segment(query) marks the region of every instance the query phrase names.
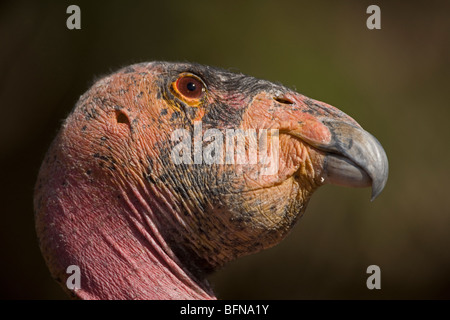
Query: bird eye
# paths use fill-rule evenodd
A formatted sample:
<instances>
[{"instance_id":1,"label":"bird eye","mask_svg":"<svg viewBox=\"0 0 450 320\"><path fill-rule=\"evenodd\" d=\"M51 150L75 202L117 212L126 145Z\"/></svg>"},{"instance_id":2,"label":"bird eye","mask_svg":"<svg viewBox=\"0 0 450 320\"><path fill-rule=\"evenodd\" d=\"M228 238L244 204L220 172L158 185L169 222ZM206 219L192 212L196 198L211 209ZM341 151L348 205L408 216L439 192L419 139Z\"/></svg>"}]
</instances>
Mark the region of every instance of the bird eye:
<instances>
[{"instance_id":1,"label":"bird eye","mask_svg":"<svg viewBox=\"0 0 450 320\"><path fill-rule=\"evenodd\" d=\"M190 75L183 75L178 78L175 82L173 86L176 92L190 104L197 104L194 102L199 102L200 99L202 99L206 91L206 87L201 79L193 75L189 74Z\"/></svg>"}]
</instances>

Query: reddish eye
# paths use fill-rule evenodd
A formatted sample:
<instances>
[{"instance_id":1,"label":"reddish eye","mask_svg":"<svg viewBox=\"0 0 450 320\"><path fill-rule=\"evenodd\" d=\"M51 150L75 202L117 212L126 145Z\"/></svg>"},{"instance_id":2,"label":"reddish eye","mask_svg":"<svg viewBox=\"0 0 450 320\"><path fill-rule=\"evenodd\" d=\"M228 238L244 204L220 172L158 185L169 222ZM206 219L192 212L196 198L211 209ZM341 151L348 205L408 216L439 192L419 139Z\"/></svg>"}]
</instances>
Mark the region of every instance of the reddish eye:
<instances>
[{"instance_id":1,"label":"reddish eye","mask_svg":"<svg viewBox=\"0 0 450 320\"><path fill-rule=\"evenodd\" d=\"M191 99L201 99L206 91L205 86L201 80L189 75L190 76L183 76L178 79L175 84L176 89L184 98Z\"/></svg>"}]
</instances>

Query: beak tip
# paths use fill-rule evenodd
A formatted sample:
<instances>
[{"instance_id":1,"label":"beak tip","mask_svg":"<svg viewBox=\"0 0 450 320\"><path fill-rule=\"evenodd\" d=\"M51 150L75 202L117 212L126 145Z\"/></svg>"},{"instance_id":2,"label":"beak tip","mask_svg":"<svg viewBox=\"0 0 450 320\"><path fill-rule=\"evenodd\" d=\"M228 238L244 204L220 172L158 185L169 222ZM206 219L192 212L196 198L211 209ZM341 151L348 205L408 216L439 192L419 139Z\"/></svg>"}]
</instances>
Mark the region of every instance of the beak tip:
<instances>
[{"instance_id":1,"label":"beak tip","mask_svg":"<svg viewBox=\"0 0 450 320\"><path fill-rule=\"evenodd\" d=\"M387 165L387 157L385 162L384 162L386 170L382 176L382 177L377 179L373 181L372 188L371 202L373 202L381 193L383 191L386 184L388 178Z\"/></svg>"},{"instance_id":2,"label":"beak tip","mask_svg":"<svg viewBox=\"0 0 450 320\"><path fill-rule=\"evenodd\" d=\"M370 201L372 202L378 197L381 192L382 191L375 191L375 189L372 189L372 193Z\"/></svg>"}]
</instances>

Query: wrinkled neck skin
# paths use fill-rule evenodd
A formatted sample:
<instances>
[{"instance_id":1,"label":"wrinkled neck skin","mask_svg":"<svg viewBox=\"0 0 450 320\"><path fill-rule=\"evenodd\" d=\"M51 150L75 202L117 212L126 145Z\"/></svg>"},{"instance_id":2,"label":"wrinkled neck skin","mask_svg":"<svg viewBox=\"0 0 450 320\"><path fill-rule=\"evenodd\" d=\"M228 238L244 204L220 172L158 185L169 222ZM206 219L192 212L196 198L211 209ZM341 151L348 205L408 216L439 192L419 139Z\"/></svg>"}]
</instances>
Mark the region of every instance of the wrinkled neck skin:
<instances>
[{"instance_id":1,"label":"wrinkled neck skin","mask_svg":"<svg viewBox=\"0 0 450 320\"><path fill-rule=\"evenodd\" d=\"M259 165L221 165L174 163L171 154L178 142L171 140L171 133L178 128L189 129L195 139L194 119L202 118L202 135L208 129L241 129L274 128L272 112L263 111L284 108L268 94L249 95L252 91L236 94L235 84L229 88L229 95L217 97L219 91L212 86L207 107L186 107L184 112L176 111L181 102L171 94L169 82L175 79L156 66L146 64L123 70L100 81L82 96L51 146L41 167L35 193L36 226L42 252L54 278L66 289L67 268L72 265L79 266L81 274L81 288L70 293L81 299L215 299L206 279L207 274L242 256L258 252L280 242L303 213L310 196L320 184L322 156L319 152L287 134L280 135L281 150L278 174L262 176ZM250 103L255 105L243 115L244 107ZM218 81L219 87L227 84L222 81ZM241 83L233 77L231 83ZM181 71L174 70L175 77Z\"/></svg>"},{"instance_id":2,"label":"wrinkled neck skin","mask_svg":"<svg viewBox=\"0 0 450 320\"><path fill-rule=\"evenodd\" d=\"M153 219L159 214L158 207L147 198L144 189L135 186L111 187L107 183L95 179L95 172L85 172L69 161L74 153L68 148L49 150L37 183L36 212L37 231L40 236L41 249L53 276L69 294L76 298L87 299L216 299L206 280L196 277L184 268L168 246L156 228ZM81 289L67 290L66 280L70 275L65 272L70 265L76 265L80 268L81 278ZM94 178L86 179L86 173ZM59 144L56 140L53 145Z\"/></svg>"}]
</instances>

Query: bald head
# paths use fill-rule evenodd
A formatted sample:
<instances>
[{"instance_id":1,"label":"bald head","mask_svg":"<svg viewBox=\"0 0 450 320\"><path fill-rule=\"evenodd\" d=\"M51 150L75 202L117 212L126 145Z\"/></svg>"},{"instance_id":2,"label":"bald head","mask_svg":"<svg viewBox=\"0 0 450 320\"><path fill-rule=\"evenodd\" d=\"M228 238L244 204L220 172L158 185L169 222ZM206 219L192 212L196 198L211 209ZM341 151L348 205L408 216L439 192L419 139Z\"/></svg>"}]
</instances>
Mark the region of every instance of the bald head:
<instances>
[{"instance_id":1,"label":"bald head","mask_svg":"<svg viewBox=\"0 0 450 320\"><path fill-rule=\"evenodd\" d=\"M64 280L66 266L76 263L86 275L86 285L75 294L82 298L103 297L148 298L213 297L212 293L204 279L205 274L236 258L274 245L281 241L304 211L313 191L325 182L356 187L372 186L375 197L381 191L387 178L387 159L379 142L348 116L334 107L306 97L277 84L197 64L155 62L130 66L100 80L82 96L53 143L42 166L36 188L35 203L37 227L43 253L54 276ZM114 285L107 273L114 269L121 281Z\"/></svg>"}]
</instances>

